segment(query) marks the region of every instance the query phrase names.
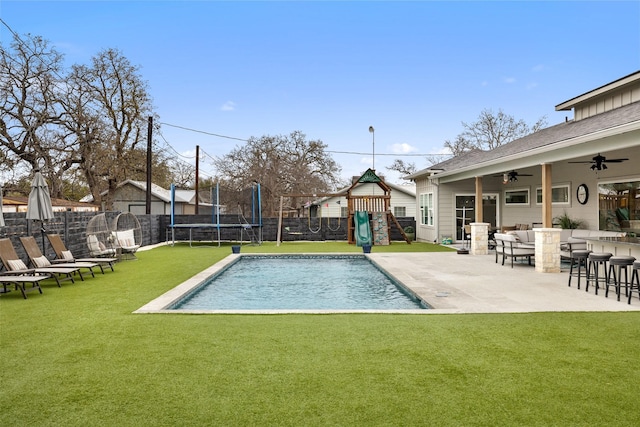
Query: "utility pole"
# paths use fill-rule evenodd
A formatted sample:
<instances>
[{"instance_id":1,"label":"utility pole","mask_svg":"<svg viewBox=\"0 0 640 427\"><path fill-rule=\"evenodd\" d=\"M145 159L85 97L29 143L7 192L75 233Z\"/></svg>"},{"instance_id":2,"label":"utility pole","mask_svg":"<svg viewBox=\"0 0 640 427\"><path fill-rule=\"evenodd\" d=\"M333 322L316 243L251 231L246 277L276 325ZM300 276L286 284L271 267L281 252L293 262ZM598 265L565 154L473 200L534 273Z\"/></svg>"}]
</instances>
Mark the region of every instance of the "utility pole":
<instances>
[{"instance_id":1,"label":"utility pole","mask_svg":"<svg viewBox=\"0 0 640 427\"><path fill-rule=\"evenodd\" d=\"M153 117L149 115L148 122L147 152L147 160L146 165L147 169L146 178L146 214L149 215L151 214L151 206L152 166L152 139Z\"/></svg>"},{"instance_id":2,"label":"utility pole","mask_svg":"<svg viewBox=\"0 0 640 427\"><path fill-rule=\"evenodd\" d=\"M199 145L196 146L195 167L195 214L198 215L199 211Z\"/></svg>"}]
</instances>

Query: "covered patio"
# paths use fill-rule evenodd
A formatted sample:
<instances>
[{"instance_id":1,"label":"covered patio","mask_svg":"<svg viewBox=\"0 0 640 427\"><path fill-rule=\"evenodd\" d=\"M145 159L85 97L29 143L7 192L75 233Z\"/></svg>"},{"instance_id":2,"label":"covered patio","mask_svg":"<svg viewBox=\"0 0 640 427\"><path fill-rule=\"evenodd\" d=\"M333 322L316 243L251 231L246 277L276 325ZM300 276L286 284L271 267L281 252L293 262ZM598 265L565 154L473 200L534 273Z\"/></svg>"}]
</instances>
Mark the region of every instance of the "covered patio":
<instances>
[{"instance_id":1,"label":"covered patio","mask_svg":"<svg viewBox=\"0 0 640 427\"><path fill-rule=\"evenodd\" d=\"M471 151L408 176L417 185L417 201L422 217L418 220L417 240L436 241L448 236L459 242L464 235L464 225L471 225L470 254L481 255L488 253L488 235L490 231L523 223L535 231L535 268L537 272L556 273L560 271L560 229L553 219L564 215L578 220L585 229L620 231L631 235L640 234L640 179L637 166L640 158L640 71L557 105L556 111L574 111L574 119L552 126L488 151ZM640 252L639 246L632 249L632 253Z\"/></svg>"}]
</instances>

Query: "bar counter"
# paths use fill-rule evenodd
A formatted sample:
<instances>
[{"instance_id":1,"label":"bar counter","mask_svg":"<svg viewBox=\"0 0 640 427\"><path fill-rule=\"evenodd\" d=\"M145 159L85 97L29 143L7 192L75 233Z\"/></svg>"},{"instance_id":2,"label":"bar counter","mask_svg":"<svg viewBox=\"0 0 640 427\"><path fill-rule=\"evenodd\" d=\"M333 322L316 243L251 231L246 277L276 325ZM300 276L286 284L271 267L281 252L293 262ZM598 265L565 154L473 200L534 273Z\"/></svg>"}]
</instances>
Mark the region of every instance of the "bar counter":
<instances>
[{"instance_id":1,"label":"bar counter","mask_svg":"<svg viewBox=\"0 0 640 427\"><path fill-rule=\"evenodd\" d=\"M584 238L587 242L587 248L595 252L607 252L611 253L615 256L632 256L639 260L640 260L640 238L636 237L603 237L597 238Z\"/></svg>"}]
</instances>

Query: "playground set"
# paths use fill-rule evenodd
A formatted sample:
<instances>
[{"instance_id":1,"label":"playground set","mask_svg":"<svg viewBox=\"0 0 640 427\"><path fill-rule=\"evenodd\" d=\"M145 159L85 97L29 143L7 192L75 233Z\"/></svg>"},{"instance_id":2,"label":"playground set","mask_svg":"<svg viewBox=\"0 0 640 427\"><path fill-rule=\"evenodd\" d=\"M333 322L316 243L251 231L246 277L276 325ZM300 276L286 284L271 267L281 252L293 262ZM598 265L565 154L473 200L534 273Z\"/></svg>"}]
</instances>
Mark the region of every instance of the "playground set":
<instances>
[{"instance_id":1,"label":"playground set","mask_svg":"<svg viewBox=\"0 0 640 427\"><path fill-rule=\"evenodd\" d=\"M410 244L411 240L406 234L400 224L391 211L390 207L391 195L391 188L371 169L369 169L348 188L345 193L335 194L289 194L281 196L277 242L279 246L282 240L283 203L284 197L336 197L345 196L347 201L347 240L349 244L355 244L359 246L390 245L391 224L395 225L406 242ZM311 225L311 212L309 212L309 230L314 233L319 231L322 224L321 217L318 223L318 229L313 229ZM330 229L329 222L327 217L327 225ZM340 218L338 218L338 227ZM292 234L296 232L288 232Z\"/></svg>"},{"instance_id":2,"label":"playground set","mask_svg":"<svg viewBox=\"0 0 640 427\"><path fill-rule=\"evenodd\" d=\"M348 217L348 242L357 246L374 245L390 245L389 237L392 223L397 227L407 244L412 243L390 209L391 189L372 169L368 169L347 191ZM370 194L354 194L358 184L364 183L375 184L384 192L380 195Z\"/></svg>"}]
</instances>

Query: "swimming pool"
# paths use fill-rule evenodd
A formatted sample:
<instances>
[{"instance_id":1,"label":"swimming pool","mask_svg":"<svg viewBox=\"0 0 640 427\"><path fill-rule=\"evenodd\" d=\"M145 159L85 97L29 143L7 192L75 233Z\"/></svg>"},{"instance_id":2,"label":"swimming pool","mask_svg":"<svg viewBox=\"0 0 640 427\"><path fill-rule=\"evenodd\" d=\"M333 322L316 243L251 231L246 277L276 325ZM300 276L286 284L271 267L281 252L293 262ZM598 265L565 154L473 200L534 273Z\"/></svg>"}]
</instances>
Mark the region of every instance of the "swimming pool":
<instances>
[{"instance_id":1,"label":"swimming pool","mask_svg":"<svg viewBox=\"0 0 640 427\"><path fill-rule=\"evenodd\" d=\"M431 308L411 291L384 271L364 255L239 255L211 276L203 278L194 286L173 299L163 310L183 312L236 311L259 311L263 310L288 311L325 310L347 311L422 310Z\"/></svg>"}]
</instances>

